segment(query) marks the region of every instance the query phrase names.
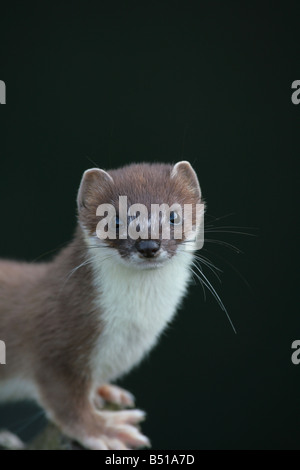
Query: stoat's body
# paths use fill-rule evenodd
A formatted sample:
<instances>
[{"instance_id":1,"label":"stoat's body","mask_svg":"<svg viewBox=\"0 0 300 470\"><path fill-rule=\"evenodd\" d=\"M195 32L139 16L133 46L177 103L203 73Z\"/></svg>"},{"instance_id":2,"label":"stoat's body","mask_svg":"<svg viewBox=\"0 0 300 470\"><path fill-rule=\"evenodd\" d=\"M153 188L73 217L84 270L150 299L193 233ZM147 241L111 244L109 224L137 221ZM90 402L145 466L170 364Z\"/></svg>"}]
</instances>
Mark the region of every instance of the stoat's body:
<instances>
[{"instance_id":1,"label":"stoat's body","mask_svg":"<svg viewBox=\"0 0 300 470\"><path fill-rule=\"evenodd\" d=\"M99 240L95 234L99 218L96 214L98 205L108 203L116 207L120 195L127 196L128 204L141 203L150 209L150 204L198 204L201 200L200 188L195 173L186 161L173 166L167 165L135 165L108 172L96 169L85 172L78 195L79 222L74 239L52 262L37 265L0 261L0 339L6 342L7 364L0 366L0 401L34 399L44 408L48 416L68 435L91 449L124 449L147 445L149 440L133 425L143 419L144 413L136 409L113 412L101 410L101 400L111 401L125 407L133 405L133 397L127 392L109 384L142 360L156 342L160 334L173 317L187 287L193 255L189 234L184 234L181 239L166 240L161 237L148 243L140 240L126 239ZM118 230L122 223L117 219Z\"/></svg>"}]
</instances>

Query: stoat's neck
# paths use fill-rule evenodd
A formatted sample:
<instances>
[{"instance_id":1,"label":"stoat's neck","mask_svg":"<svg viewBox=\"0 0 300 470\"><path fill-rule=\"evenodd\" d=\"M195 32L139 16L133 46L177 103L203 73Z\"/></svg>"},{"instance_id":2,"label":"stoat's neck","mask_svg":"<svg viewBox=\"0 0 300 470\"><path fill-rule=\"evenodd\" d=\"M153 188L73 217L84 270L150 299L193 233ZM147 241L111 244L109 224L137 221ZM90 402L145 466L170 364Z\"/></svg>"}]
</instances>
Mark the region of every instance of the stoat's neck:
<instances>
[{"instance_id":1,"label":"stoat's neck","mask_svg":"<svg viewBox=\"0 0 300 470\"><path fill-rule=\"evenodd\" d=\"M94 286L96 307L101 313L102 334L97 344L93 358L92 368L95 372L95 379L96 383L114 379L131 369L133 365L137 364L154 345L167 324L172 320L177 308L185 293L190 275L189 267L192 259L191 253L179 253L161 268L150 270L142 270L121 264L117 260L113 251L109 254L110 249L97 249L92 265L94 276Z\"/></svg>"}]
</instances>

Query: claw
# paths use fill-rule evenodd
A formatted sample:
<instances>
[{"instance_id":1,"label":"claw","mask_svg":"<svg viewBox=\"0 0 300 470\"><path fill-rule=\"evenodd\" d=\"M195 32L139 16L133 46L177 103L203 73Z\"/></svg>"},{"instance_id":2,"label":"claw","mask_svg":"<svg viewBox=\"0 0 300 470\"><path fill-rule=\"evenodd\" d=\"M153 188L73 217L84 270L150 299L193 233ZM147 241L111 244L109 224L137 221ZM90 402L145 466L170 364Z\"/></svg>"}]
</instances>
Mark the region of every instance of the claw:
<instances>
[{"instance_id":1,"label":"claw","mask_svg":"<svg viewBox=\"0 0 300 470\"><path fill-rule=\"evenodd\" d=\"M114 385L107 384L102 386L98 390L98 395L103 399L108 402L118 405L122 407L133 407L135 403L134 396L129 392L119 387Z\"/></svg>"}]
</instances>

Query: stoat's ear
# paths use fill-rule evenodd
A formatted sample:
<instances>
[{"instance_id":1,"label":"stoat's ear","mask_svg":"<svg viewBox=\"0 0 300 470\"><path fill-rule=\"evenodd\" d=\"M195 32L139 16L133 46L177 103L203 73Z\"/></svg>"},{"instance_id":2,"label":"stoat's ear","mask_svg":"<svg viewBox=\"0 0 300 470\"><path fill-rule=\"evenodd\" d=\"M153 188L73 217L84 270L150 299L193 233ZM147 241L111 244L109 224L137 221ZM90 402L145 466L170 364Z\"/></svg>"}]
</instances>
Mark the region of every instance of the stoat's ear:
<instances>
[{"instance_id":1,"label":"stoat's ear","mask_svg":"<svg viewBox=\"0 0 300 470\"><path fill-rule=\"evenodd\" d=\"M178 179L185 188L192 192L193 195L200 199L201 199L201 191L197 175L191 165L188 161L180 161L174 166L171 172L171 179Z\"/></svg>"},{"instance_id":2,"label":"stoat's ear","mask_svg":"<svg viewBox=\"0 0 300 470\"><path fill-rule=\"evenodd\" d=\"M97 168L93 168L88 170L84 172L79 189L77 200L77 203L79 212L84 208L88 208L94 205L95 199L97 200L101 194L105 194L114 182L111 176L105 171Z\"/></svg>"}]
</instances>

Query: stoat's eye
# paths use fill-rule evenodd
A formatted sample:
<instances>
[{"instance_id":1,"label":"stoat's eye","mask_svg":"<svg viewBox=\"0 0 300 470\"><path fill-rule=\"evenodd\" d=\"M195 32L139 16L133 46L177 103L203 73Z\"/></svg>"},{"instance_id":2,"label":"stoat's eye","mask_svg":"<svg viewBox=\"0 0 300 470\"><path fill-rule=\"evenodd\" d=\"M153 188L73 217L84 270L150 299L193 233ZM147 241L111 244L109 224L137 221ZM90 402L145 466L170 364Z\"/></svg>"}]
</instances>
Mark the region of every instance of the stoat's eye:
<instances>
[{"instance_id":1,"label":"stoat's eye","mask_svg":"<svg viewBox=\"0 0 300 470\"><path fill-rule=\"evenodd\" d=\"M117 216L115 217L114 218L114 223L117 230L121 227L122 223L121 219Z\"/></svg>"},{"instance_id":2,"label":"stoat's eye","mask_svg":"<svg viewBox=\"0 0 300 470\"><path fill-rule=\"evenodd\" d=\"M170 214L170 224L175 225L179 225L181 222L181 218L179 214L175 211L171 211Z\"/></svg>"}]
</instances>

